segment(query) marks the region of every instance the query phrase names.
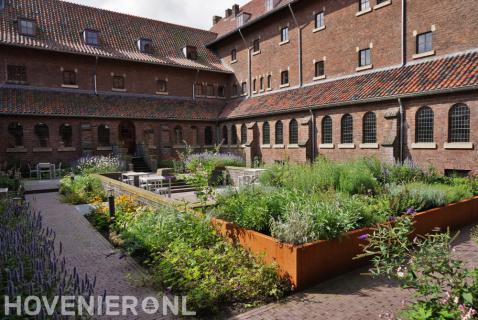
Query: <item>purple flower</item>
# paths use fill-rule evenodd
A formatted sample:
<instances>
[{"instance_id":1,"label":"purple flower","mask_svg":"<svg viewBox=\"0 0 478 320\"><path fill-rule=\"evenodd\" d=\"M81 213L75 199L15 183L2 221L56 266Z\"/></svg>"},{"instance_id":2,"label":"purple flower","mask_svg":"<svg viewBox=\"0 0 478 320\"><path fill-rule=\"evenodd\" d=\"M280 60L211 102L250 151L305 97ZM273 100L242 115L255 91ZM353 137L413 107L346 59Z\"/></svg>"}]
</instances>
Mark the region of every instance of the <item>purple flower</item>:
<instances>
[{"instance_id":1,"label":"purple flower","mask_svg":"<svg viewBox=\"0 0 478 320\"><path fill-rule=\"evenodd\" d=\"M358 237L359 240L367 240L365 239L369 238L370 235L368 234L364 234Z\"/></svg>"},{"instance_id":2,"label":"purple flower","mask_svg":"<svg viewBox=\"0 0 478 320\"><path fill-rule=\"evenodd\" d=\"M388 220L388 221L393 222L395 222L397 219L398 218L394 216L390 216Z\"/></svg>"},{"instance_id":3,"label":"purple flower","mask_svg":"<svg viewBox=\"0 0 478 320\"><path fill-rule=\"evenodd\" d=\"M411 215L413 215L417 213L415 209L415 208L412 207L412 208L407 209L406 214Z\"/></svg>"}]
</instances>

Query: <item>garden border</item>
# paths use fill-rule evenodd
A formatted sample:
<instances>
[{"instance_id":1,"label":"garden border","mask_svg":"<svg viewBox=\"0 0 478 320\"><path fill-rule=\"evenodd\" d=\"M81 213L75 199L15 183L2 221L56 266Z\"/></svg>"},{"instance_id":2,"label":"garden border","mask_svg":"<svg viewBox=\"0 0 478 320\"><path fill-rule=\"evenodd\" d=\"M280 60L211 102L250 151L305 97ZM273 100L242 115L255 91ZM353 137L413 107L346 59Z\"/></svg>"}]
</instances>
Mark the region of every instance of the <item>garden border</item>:
<instances>
[{"instance_id":1,"label":"garden border","mask_svg":"<svg viewBox=\"0 0 478 320\"><path fill-rule=\"evenodd\" d=\"M301 290L370 262L368 257L353 259L358 255L363 253L363 246L367 241L358 239L361 235L373 233L373 227L358 229L344 234L341 238L327 241L321 240L301 245L284 244L273 238L255 231L241 228L231 223L216 218L211 221L221 235L251 251L254 255L261 255L266 263L276 263L282 275L288 277L295 289ZM433 231L438 228L455 230L478 220L478 196L470 199L465 200L442 207L431 209L414 215L415 222L413 235L424 235Z\"/></svg>"}]
</instances>

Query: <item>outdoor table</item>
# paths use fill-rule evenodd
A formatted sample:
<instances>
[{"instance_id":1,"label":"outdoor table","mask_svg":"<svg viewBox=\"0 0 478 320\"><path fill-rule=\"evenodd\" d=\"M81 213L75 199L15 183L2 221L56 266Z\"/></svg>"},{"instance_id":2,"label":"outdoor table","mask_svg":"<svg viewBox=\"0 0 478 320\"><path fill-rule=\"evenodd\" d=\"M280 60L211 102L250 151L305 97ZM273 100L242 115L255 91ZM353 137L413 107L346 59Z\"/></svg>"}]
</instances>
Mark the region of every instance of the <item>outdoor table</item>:
<instances>
[{"instance_id":1,"label":"outdoor table","mask_svg":"<svg viewBox=\"0 0 478 320\"><path fill-rule=\"evenodd\" d=\"M48 173L50 177L51 180L52 178L52 174L53 174L55 169L55 165L54 164L46 163L39 163L37 166L37 178L42 179L42 174L44 173Z\"/></svg>"},{"instance_id":2,"label":"outdoor table","mask_svg":"<svg viewBox=\"0 0 478 320\"><path fill-rule=\"evenodd\" d=\"M147 190L151 191L152 188L150 187L157 185L159 182L161 189L163 186L163 182L165 179L165 177L164 176L156 175L150 175L146 176L143 176L139 177L140 187L141 187Z\"/></svg>"},{"instance_id":3,"label":"outdoor table","mask_svg":"<svg viewBox=\"0 0 478 320\"><path fill-rule=\"evenodd\" d=\"M122 173L122 177L131 178L133 178L134 183L133 184L134 186L139 187L139 177L144 176L150 175L150 173L140 172L125 172L127 173Z\"/></svg>"}]
</instances>

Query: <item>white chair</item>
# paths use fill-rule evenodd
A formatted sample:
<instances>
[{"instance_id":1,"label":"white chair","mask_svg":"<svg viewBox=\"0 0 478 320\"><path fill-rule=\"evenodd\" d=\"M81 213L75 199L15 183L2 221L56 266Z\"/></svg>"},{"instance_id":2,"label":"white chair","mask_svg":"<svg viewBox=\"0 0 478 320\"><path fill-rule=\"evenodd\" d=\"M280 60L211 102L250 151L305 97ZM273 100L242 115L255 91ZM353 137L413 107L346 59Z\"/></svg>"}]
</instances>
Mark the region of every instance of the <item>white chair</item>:
<instances>
[{"instance_id":1,"label":"white chair","mask_svg":"<svg viewBox=\"0 0 478 320\"><path fill-rule=\"evenodd\" d=\"M31 169L33 168L29 165L31 164L27 164L29 171L29 177L31 180L32 176L35 176L36 179L38 179L38 172L37 168Z\"/></svg>"},{"instance_id":2,"label":"white chair","mask_svg":"<svg viewBox=\"0 0 478 320\"><path fill-rule=\"evenodd\" d=\"M49 176L51 180L52 178L52 165L49 163L39 163L37 166L37 172L38 172L37 176L39 176L41 180L42 178L44 173L47 173Z\"/></svg>"}]
</instances>

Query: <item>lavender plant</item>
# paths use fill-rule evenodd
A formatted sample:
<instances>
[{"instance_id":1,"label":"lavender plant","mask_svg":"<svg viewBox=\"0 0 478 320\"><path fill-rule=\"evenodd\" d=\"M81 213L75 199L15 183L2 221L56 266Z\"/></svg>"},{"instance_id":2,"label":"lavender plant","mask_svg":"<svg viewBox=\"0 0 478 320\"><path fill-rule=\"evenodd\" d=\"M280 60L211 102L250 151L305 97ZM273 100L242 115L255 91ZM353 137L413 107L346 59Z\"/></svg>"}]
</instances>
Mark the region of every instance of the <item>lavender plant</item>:
<instances>
[{"instance_id":1,"label":"lavender plant","mask_svg":"<svg viewBox=\"0 0 478 320\"><path fill-rule=\"evenodd\" d=\"M83 157L79 159L75 168L75 172L82 174L92 174L96 173L99 174L107 173L116 172L120 171L122 166L121 164L121 160L117 157L111 155L109 156L91 156Z\"/></svg>"},{"instance_id":2,"label":"lavender plant","mask_svg":"<svg viewBox=\"0 0 478 320\"><path fill-rule=\"evenodd\" d=\"M62 243L55 247L56 239L54 231L49 228L44 228L42 224L42 216L25 205L16 205L8 202L0 214L0 308L4 311L5 296L9 297L9 301L16 301L16 296L24 298L28 296L46 297L51 305L54 297L68 296L83 297L88 301L94 290L96 282L96 276L93 280L86 275L81 276L75 267L72 271L67 268L65 259L62 255ZM48 315L44 305L37 319L60 319L60 304L58 303L53 315ZM28 319L28 317L22 316L17 319Z\"/></svg>"}]
</instances>

